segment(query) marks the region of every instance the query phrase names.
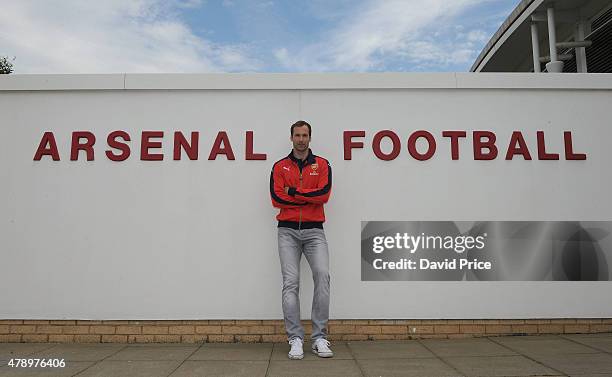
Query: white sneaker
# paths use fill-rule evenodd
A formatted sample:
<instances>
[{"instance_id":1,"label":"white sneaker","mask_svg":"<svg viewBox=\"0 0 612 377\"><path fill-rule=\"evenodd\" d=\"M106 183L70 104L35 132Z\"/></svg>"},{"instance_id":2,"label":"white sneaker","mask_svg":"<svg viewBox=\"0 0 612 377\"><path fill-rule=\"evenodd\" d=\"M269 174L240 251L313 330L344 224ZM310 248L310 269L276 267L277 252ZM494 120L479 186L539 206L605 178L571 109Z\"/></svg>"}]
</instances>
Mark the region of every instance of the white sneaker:
<instances>
[{"instance_id":1,"label":"white sneaker","mask_svg":"<svg viewBox=\"0 0 612 377\"><path fill-rule=\"evenodd\" d=\"M304 355L303 350L303 343L302 339L298 338L294 338L289 341L291 348L288 354L289 359L294 359L296 360L303 359Z\"/></svg>"},{"instance_id":2,"label":"white sneaker","mask_svg":"<svg viewBox=\"0 0 612 377\"><path fill-rule=\"evenodd\" d=\"M320 357L327 358L333 357L333 353L331 349L329 348L330 344L330 342L323 338L318 338L313 342L312 347L312 352L318 356Z\"/></svg>"}]
</instances>

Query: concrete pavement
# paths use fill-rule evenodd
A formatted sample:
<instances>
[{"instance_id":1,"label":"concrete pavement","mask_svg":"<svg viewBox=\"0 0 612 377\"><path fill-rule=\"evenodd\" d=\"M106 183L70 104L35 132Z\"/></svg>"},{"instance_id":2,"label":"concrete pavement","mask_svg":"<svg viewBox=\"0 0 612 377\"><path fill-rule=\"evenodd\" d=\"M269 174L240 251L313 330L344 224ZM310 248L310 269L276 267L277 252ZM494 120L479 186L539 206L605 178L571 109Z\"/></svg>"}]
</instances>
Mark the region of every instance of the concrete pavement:
<instances>
[{"instance_id":1,"label":"concrete pavement","mask_svg":"<svg viewBox=\"0 0 612 377\"><path fill-rule=\"evenodd\" d=\"M147 376L172 377L195 376L270 377L363 376L543 376L612 376L612 333L594 334L491 337L442 340L434 339L399 341L331 342L335 356L331 359L321 359L311 353L309 341L305 345L305 356L303 360L288 360L286 355L290 346L285 343L242 344L226 343L184 344L66 344L0 343L0 376L128 376L132 377ZM28 359L64 359L65 367L12 367L7 365L8 360L17 358Z\"/></svg>"}]
</instances>

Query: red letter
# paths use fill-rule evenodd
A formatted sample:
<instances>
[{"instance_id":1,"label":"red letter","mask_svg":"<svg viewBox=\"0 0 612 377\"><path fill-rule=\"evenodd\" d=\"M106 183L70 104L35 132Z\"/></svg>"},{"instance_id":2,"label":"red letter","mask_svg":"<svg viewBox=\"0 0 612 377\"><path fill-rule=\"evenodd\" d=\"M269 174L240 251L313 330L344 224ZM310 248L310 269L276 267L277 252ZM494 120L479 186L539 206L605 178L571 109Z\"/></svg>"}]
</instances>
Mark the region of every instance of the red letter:
<instances>
[{"instance_id":1,"label":"red letter","mask_svg":"<svg viewBox=\"0 0 612 377\"><path fill-rule=\"evenodd\" d=\"M512 160L514 155L518 155L519 154L523 156L525 160L532 160L531 156L526 143L521 132L519 131L514 131L512 134L505 159L508 160Z\"/></svg>"},{"instance_id":2,"label":"red letter","mask_svg":"<svg viewBox=\"0 0 612 377\"><path fill-rule=\"evenodd\" d=\"M564 133L565 151L566 160L586 160L586 154L580 153L573 153L572 140L571 131L565 131Z\"/></svg>"},{"instance_id":3,"label":"red letter","mask_svg":"<svg viewBox=\"0 0 612 377\"><path fill-rule=\"evenodd\" d=\"M373 138L372 147L375 154L379 159L387 161L395 159L399 155L401 148L401 143L399 138L393 131L387 130L377 132ZM380 144L383 137L389 137L392 142L392 151L388 154L384 154L380 148Z\"/></svg>"},{"instance_id":4,"label":"red letter","mask_svg":"<svg viewBox=\"0 0 612 377\"><path fill-rule=\"evenodd\" d=\"M218 154L225 154L228 160L235 160L235 158L227 135L225 131L220 131L217 136L215 140L214 144L211 150L208 160L215 160ZM220 146L223 144L223 147Z\"/></svg>"},{"instance_id":5,"label":"red letter","mask_svg":"<svg viewBox=\"0 0 612 377\"><path fill-rule=\"evenodd\" d=\"M254 148L253 145L253 131L246 131L246 153L245 151L246 160L266 160L267 157L265 153L253 153Z\"/></svg>"},{"instance_id":6,"label":"red letter","mask_svg":"<svg viewBox=\"0 0 612 377\"><path fill-rule=\"evenodd\" d=\"M419 130L411 134L408 140L408 148L410 155L414 158L418 160L423 161L430 159L434 154L436 150L436 143L435 139L432 134L428 132L423 130ZM428 143L428 149L424 154L420 154L416 148L416 142L419 137L424 137Z\"/></svg>"},{"instance_id":7,"label":"red letter","mask_svg":"<svg viewBox=\"0 0 612 377\"><path fill-rule=\"evenodd\" d=\"M93 146L95 143L95 135L88 131L74 131L72 134L71 151L71 155L70 160L74 161L78 160L78 152L81 150L86 150L87 160L88 161L94 160L94 155ZM84 144L80 144L79 142L81 138L86 138L87 142Z\"/></svg>"},{"instance_id":8,"label":"red letter","mask_svg":"<svg viewBox=\"0 0 612 377\"><path fill-rule=\"evenodd\" d=\"M198 160L198 154L199 132L191 132L191 141L192 139L191 146L184 136L179 130L174 133L174 143L173 160L180 160L181 158L180 148L183 147L188 156L190 160Z\"/></svg>"},{"instance_id":9,"label":"red letter","mask_svg":"<svg viewBox=\"0 0 612 377\"><path fill-rule=\"evenodd\" d=\"M537 131L537 136L538 156L539 160L559 160L559 154L553 153L548 153L545 151L545 147L544 132L542 131Z\"/></svg>"},{"instance_id":10,"label":"red letter","mask_svg":"<svg viewBox=\"0 0 612 377\"><path fill-rule=\"evenodd\" d=\"M451 139L451 152L452 160L458 160L459 158L459 146L458 142L460 137L466 137L466 132L464 131L443 131L442 134L443 137L450 137Z\"/></svg>"},{"instance_id":11,"label":"red letter","mask_svg":"<svg viewBox=\"0 0 612 377\"><path fill-rule=\"evenodd\" d=\"M352 160L352 148L363 148L364 145L363 142L353 142L352 139L354 137L365 137L365 131L344 131L343 135L344 153L344 160Z\"/></svg>"},{"instance_id":12,"label":"red letter","mask_svg":"<svg viewBox=\"0 0 612 377\"><path fill-rule=\"evenodd\" d=\"M129 134L127 132L118 130L110 133L107 138L107 144L112 148L118 149L122 151L122 153L118 155L114 154L111 150L106 150L106 155L110 160L115 161L123 161L127 159L130 155L130 148L127 144L114 140L118 137L124 138L124 141L131 141Z\"/></svg>"},{"instance_id":13,"label":"red letter","mask_svg":"<svg viewBox=\"0 0 612 377\"><path fill-rule=\"evenodd\" d=\"M494 133L489 131L473 131L473 140L474 160L492 160L496 158L498 154L498 150L495 145L496 137ZM490 151L485 154L481 149L486 148ZM487 141L485 142L481 139L486 137Z\"/></svg>"},{"instance_id":14,"label":"red letter","mask_svg":"<svg viewBox=\"0 0 612 377\"><path fill-rule=\"evenodd\" d=\"M155 142L148 140L151 138L159 138L163 137L163 131L143 131L141 139L141 160L156 161L163 160L163 154L151 154L148 152L149 148L161 148L162 145L161 141L155 141Z\"/></svg>"},{"instance_id":15,"label":"red letter","mask_svg":"<svg viewBox=\"0 0 612 377\"><path fill-rule=\"evenodd\" d=\"M35 152L34 161L40 161L43 155L50 155L54 161L59 161L60 159L56 143L53 132L45 132L39 144L37 151ZM50 146L47 148L47 144Z\"/></svg>"}]
</instances>

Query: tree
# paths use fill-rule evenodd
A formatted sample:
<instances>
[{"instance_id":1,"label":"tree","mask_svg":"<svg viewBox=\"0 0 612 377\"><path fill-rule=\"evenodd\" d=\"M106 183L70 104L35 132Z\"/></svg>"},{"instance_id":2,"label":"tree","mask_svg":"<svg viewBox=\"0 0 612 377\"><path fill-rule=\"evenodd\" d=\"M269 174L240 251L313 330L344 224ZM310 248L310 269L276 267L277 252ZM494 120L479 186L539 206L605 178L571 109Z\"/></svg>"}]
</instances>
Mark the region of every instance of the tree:
<instances>
[{"instance_id":1,"label":"tree","mask_svg":"<svg viewBox=\"0 0 612 377\"><path fill-rule=\"evenodd\" d=\"M9 74L13 72L13 64L11 60L9 60L9 58L5 56L0 56L0 74ZM14 60L14 59L15 58L11 59Z\"/></svg>"}]
</instances>

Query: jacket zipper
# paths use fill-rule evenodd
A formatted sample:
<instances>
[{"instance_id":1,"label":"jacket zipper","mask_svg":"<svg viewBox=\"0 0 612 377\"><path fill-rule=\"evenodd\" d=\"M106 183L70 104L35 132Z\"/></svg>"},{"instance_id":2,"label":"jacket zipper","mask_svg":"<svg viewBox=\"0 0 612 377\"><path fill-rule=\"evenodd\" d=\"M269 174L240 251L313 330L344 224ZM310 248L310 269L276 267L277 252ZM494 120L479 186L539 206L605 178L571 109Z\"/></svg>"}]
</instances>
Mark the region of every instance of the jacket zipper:
<instances>
[{"instance_id":1,"label":"jacket zipper","mask_svg":"<svg viewBox=\"0 0 612 377\"><path fill-rule=\"evenodd\" d=\"M299 225L298 230L301 230L302 214L302 209L300 206L299 213ZM300 190L302 187L302 171L300 168L300 175L299 182Z\"/></svg>"}]
</instances>

